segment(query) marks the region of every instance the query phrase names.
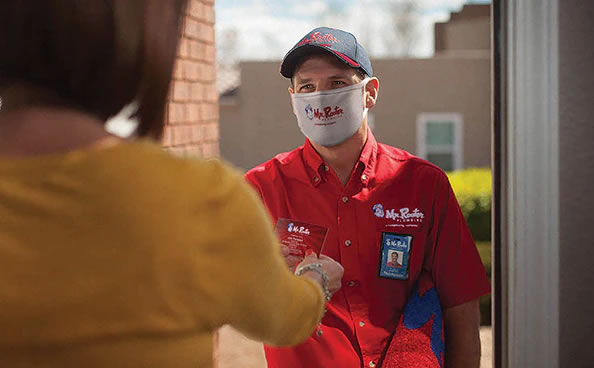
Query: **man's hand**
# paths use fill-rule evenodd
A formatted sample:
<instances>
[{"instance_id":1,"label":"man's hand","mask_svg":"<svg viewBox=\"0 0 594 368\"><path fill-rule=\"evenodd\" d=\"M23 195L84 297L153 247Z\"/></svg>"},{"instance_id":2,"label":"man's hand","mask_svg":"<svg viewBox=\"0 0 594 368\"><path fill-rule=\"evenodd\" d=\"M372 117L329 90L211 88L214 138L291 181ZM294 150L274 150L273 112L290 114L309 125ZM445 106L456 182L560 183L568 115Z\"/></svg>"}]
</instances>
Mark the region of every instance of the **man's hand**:
<instances>
[{"instance_id":1,"label":"man's hand","mask_svg":"<svg viewBox=\"0 0 594 368\"><path fill-rule=\"evenodd\" d=\"M444 310L446 352L445 353L445 368L478 368L480 365L481 346L479 328L480 322L480 317L479 300L478 299Z\"/></svg>"}]
</instances>

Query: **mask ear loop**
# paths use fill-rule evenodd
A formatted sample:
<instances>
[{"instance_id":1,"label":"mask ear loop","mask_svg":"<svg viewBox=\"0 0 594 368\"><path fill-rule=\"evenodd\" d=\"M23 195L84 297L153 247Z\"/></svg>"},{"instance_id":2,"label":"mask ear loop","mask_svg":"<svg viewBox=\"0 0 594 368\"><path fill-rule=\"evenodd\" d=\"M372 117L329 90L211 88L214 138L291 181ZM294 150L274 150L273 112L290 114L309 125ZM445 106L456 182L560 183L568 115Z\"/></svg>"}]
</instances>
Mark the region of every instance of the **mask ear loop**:
<instances>
[{"instance_id":1,"label":"mask ear loop","mask_svg":"<svg viewBox=\"0 0 594 368\"><path fill-rule=\"evenodd\" d=\"M367 101L368 98L365 98L366 88L367 84L369 83L372 78L370 77L365 77L364 80L360 82L362 84L363 88L363 102L364 106L363 115L363 121L367 116L368 112Z\"/></svg>"}]
</instances>

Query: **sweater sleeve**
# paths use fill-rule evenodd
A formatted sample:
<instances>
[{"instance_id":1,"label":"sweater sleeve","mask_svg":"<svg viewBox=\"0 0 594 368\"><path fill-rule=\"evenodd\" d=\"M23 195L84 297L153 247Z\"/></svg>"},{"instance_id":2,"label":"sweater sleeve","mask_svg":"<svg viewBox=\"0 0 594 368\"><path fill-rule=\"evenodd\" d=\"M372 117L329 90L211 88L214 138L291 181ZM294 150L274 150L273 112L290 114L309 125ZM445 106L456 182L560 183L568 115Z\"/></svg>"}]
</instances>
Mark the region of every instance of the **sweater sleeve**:
<instances>
[{"instance_id":1,"label":"sweater sleeve","mask_svg":"<svg viewBox=\"0 0 594 368\"><path fill-rule=\"evenodd\" d=\"M224 323L228 323L247 335L270 345L283 346L298 344L310 336L322 316L324 305L323 293L320 286L314 281L304 277L296 277L288 269L280 253L280 245L274 233L266 211L255 193L238 173L228 169L224 180L229 189L217 204L220 208L218 223L213 225L213 231L218 231L216 238L216 251L211 252L209 269L215 282L220 288L217 295L218 305L222 314Z\"/></svg>"}]
</instances>

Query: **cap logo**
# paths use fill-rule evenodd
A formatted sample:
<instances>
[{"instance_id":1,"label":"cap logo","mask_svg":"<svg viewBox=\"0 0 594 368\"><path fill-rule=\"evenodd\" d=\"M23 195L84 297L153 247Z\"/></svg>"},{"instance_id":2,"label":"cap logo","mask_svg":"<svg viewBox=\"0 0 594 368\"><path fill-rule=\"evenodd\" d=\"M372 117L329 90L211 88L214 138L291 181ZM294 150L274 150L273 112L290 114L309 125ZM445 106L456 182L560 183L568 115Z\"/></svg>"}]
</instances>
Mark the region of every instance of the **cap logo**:
<instances>
[{"instance_id":1,"label":"cap logo","mask_svg":"<svg viewBox=\"0 0 594 368\"><path fill-rule=\"evenodd\" d=\"M329 47L332 44L340 42L335 36L329 33L322 35L322 33L318 31L310 34L308 39L307 37L300 41L297 46L300 46L308 44L316 44L321 46L325 46Z\"/></svg>"}]
</instances>

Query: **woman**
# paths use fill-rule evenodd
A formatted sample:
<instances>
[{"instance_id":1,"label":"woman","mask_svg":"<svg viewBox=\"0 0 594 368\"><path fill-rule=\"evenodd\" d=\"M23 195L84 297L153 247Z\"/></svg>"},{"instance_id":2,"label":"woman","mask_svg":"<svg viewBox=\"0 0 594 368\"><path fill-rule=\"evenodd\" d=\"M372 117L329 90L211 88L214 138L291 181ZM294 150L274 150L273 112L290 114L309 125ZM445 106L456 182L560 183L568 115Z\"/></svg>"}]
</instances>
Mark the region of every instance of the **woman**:
<instances>
[{"instance_id":1,"label":"woman","mask_svg":"<svg viewBox=\"0 0 594 368\"><path fill-rule=\"evenodd\" d=\"M262 206L238 173L217 161L189 161L171 157L150 141L126 142L106 133L102 123L131 103L137 104L138 136L156 138L162 133L165 103L186 1L57 0L23 1L0 1L0 258L0 362L6 367L208 367L212 365L212 331L228 322L250 336L278 346L298 343L312 333L323 313L324 299L341 286L342 267L327 257L307 256L301 265L302 277L292 275L284 263Z\"/></svg>"}]
</instances>

